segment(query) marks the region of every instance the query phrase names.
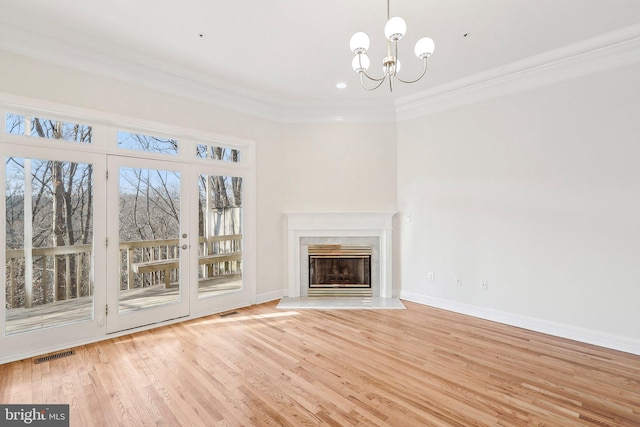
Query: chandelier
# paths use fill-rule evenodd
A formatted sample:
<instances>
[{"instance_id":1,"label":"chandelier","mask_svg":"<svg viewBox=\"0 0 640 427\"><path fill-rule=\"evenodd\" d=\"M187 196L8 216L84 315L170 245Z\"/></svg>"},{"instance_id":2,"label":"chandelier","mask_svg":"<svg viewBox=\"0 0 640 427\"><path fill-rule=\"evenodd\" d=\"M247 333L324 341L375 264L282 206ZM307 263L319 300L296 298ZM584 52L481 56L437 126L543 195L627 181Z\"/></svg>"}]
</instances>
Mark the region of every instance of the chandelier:
<instances>
[{"instance_id":1,"label":"chandelier","mask_svg":"<svg viewBox=\"0 0 640 427\"><path fill-rule=\"evenodd\" d=\"M427 58L434 52L435 46L434 41L428 37L423 37L416 42L414 51L417 57L423 60L423 69L421 74L415 80L404 80L398 76L401 66L398 56L398 42L404 37L407 28L406 23L401 17L396 17L390 18L389 0L387 0L387 22L384 29L385 35L387 39L387 55L383 60L383 74L381 78L374 77L367 73L370 63L369 57L366 54L370 44L368 35L363 32L356 32L352 37L350 41L350 47L355 55L352 62L353 69L359 74L361 86L367 90L374 90L381 86L388 77L390 90L393 93L394 81L396 79L404 83L414 83L418 81L426 74L427 68ZM375 83L373 87L367 87L364 82L364 77Z\"/></svg>"}]
</instances>

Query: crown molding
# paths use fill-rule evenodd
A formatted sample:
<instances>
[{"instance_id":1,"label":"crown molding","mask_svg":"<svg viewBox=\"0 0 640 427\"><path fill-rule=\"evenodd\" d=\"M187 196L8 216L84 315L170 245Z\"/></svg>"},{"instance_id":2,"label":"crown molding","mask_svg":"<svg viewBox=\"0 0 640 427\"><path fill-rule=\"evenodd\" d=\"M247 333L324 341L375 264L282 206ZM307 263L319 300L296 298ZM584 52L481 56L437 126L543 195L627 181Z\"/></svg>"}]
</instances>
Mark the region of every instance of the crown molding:
<instances>
[{"instance_id":1,"label":"crown molding","mask_svg":"<svg viewBox=\"0 0 640 427\"><path fill-rule=\"evenodd\" d=\"M215 80L208 76L174 64L161 61L124 51L119 51L114 55L105 55L100 45L94 45L74 34L46 34L29 30L20 26L20 21L11 20L11 16L0 17L0 49L33 59L116 80L136 86L238 112L260 118L281 122L284 109L283 102L273 97L223 81ZM73 44L67 40L74 40Z\"/></svg>"},{"instance_id":2,"label":"crown molding","mask_svg":"<svg viewBox=\"0 0 640 427\"><path fill-rule=\"evenodd\" d=\"M339 122L357 123L378 122L384 123L396 121L396 108L392 101L383 102L359 101L344 101L342 102L290 102L285 104L283 119L283 123L306 123Z\"/></svg>"},{"instance_id":3,"label":"crown molding","mask_svg":"<svg viewBox=\"0 0 640 427\"><path fill-rule=\"evenodd\" d=\"M93 74L244 114L281 123L368 122L391 122L407 120L497 97L640 62L640 24L631 26L474 75L391 101L380 100L333 102L288 102L226 82L222 82L179 66L119 51L117 57L103 54L99 46L91 45L86 41L71 44L63 40L63 36L52 36L27 30L9 16L0 17L0 49L20 55Z\"/></svg>"},{"instance_id":4,"label":"crown molding","mask_svg":"<svg viewBox=\"0 0 640 427\"><path fill-rule=\"evenodd\" d=\"M412 119L508 94L527 90L640 62L640 23L625 28L521 60L481 73L405 97L399 99L395 102L397 121Z\"/></svg>"}]
</instances>

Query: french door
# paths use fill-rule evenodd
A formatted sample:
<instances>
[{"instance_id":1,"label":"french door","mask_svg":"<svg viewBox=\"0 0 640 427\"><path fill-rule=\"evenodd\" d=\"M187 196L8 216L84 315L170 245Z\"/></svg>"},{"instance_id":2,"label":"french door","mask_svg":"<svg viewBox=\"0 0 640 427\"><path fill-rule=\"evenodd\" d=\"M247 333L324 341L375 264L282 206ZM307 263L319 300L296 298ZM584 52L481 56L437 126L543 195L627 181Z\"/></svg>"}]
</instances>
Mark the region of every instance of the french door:
<instances>
[{"instance_id":1,"label":"french door","mask_svg":"<svg viewBox=\"0 0 640 427\"><path fill-rule=\"evenodd\" d=\"M245 268L253 262L247 255L254 243L247 235L254 235L253 212L245 202L252 190L251 180L245 175L232 168L225 168L219 165L214 168L200 165L192 170L192 183L191 224L192 246L198 250L191 260L194 267L192 271L191 314L197 316L213 312L235 308L255 303L255 283L248 275L254 268Z\"/></svg>"},{"instance_id":2,"label":"french door","mask_svg":"<svg viewBox=\"0 0 640 427\"><path fill-rule=\"evenodd\" d=\"M0 315L0 360L15 359L101 339L109 334L184 317L196 317L249 305L255 302L255 257L246 254L255 253L255 178L252 171L234 164L227 165L215 158L171 161L128 155L94 153L84 147L74 151L67 145L41 147L29 140L26 144L0 143L0 155L4 164L0 178L6 193L0 200L0 209L4 214L4 250L0 252L0 264L5 277Z\"/></svg>"},{"instance_id":3,"label":"french door","mask_svg":"<svg viewBox=\"0 0 640 427\"><path fill-rule=\"evenodd\" d=\"M119 156L108 156L108 214L107 223L108 245L107 332L111 333L191 315L199 315L253 303L252 291L244 285L244 178L210 166Z\"/></svg>"},{"instance_id":4,"label":"french door","mask_svg":"<svg viewBox=\"0 0 640 427\"><path fill-rule=\"evenodd\" d=\"M107 326L107 332L114 332L189 315L189 260L191 251L188 214L187 167L181 163L120 156L108 156L108 191L107 196L109 208L107 227L109 237L108 248Z\"/></svg>"}]
</instances>

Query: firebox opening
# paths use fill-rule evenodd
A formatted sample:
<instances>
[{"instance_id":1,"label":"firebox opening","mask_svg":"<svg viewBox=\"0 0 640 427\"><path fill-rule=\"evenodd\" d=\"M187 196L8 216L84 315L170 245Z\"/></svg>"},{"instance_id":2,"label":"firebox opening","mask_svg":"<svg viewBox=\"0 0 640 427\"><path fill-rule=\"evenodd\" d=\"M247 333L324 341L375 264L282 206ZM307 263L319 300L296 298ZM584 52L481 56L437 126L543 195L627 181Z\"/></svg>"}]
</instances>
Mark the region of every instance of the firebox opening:
<instances>
[{"instance_id":1,"label":"firebox opening","mask_svg":"<svg viewBox=\"0 0 640 427\"><path fill-rule=\"evenodd\" d=\"M360 296L371 296L371 265L372 245L309 245L309 296L343 296L347 295Z\"/></svg>"}]
</instances>

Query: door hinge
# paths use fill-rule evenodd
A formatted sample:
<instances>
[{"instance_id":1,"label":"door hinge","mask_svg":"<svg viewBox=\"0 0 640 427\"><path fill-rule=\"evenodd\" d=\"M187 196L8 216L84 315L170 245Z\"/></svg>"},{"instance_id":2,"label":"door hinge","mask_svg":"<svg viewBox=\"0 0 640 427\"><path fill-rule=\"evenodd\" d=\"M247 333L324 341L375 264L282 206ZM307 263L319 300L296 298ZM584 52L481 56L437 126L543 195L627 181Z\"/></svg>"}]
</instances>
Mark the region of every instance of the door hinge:
<instances>
[{"instance_id":1,"label":"door hinge","mask_svg":"<svg viewBox=\"0 0 640 427\"><path fill-rule=\"evenodd\" d=\"M109 172L110 171L106 170L106 177L107 181L109 177Z\"/></svg>"},{"instance_id":2,"label":"door hinge","mask_svg":"<svg viewBox=\"0 0 640 427\"><path fill-rule=\"evenodd\" d=\"M108 308L108 303L105 307L105 316L108 316L109 309Z\"/></svg>"},{"instance_id":3,"label":"door hinge","mask_svg":"<svg viewBox=\"0 0 640 427\"><path fill-rule=\"evenodd\" d=\"M108 247L109 242L108 238L109 237L105 238L105 246Z\"/></svg>"}]
</instances>

